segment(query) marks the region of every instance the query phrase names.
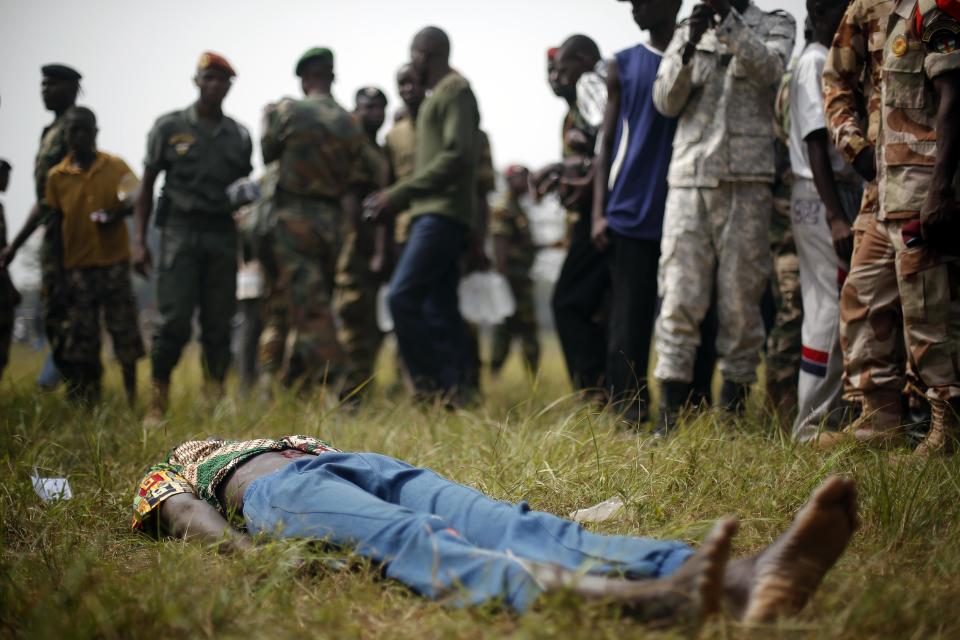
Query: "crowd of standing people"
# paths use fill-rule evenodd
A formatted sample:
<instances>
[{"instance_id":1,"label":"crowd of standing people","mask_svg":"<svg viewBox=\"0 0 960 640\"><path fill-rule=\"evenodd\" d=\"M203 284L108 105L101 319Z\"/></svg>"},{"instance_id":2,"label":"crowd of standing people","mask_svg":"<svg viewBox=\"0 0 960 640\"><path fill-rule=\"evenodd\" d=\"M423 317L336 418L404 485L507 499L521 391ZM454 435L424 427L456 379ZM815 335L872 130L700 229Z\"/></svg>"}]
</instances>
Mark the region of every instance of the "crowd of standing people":
<instances>
[{"instance_id":1,"label":"crowd of standing people","mask_svg":"<svg viewBox=\"0 0 960 640\"><path fill-rule=\"evenodd\" d=\"M220 397L230 361L231 325L238 299L251 327L242 378L268 394L277 387L334 388L343 402L361 402L370 386L383 336L377 324L377 292L385 282L403 377L414 396L462 406L479 393L478 336L459 311L458 283L463 272L494 268L505 276L517 302L516 313L494 330L492 371L499 372L516 337L528 371L535 375L541 360L530 273L535 251L526 204L555 191L569 215L567 254L550 304L570 379L587 401L609 405L632 428L652 420L656 435L667 436L691 408L714 404L734 417L743 414L765 350L767 403L792 425L795 438L827 447L850 440L884 446L904 439L905 411L929 408L930 428L918 452L952 451L960 428L960 132L960 4L954 0L808 0L803 49L795 59L795 19L784 11L763 12L750 0L705 0L678 23L681 0L630 0L633 18L647 40L608 58L589 36L575 34L547 52L548 83L569 108L562 127L562 157L545 168L506 167L501 201L487 206L497 180L477 98L467 78L450 64L451 40L436 26L417 32L396 82L403 103L380 147L388 99L378 87L362 88L350 113L333 99L335 52L321 46L306 51L293 67L304 94L266 105L260 142L265 171L251 181L254 140L223 108L236 72L224 56L204 52L196 68L197 101L157 119L148 136L142 178L121 159L97 149L97 115L76 103L82 75L68 65L43 66L43 99L57 119L44 130L35 165L36 205L9 246L0 215L3 269L38 226L45 226L42 260L44 323L54 362L72 397L89 402L100 395L102 314L132 404L136 391L136 361L144 355L129 270L156 275L158 318L150 341L151 393L146 423L161 424L168 410L171 377L198 319L207 396ZM5 363L16 292L4 269L0 287L0 354ZM648 374L653 350L661 405L651 407ZM155 256L147 239L151 221L161 234ZM711 398L714 368L723 376L718 399ZM0 185L5 189L11 165L0 162Z\"/></svg>"}]
</instances>

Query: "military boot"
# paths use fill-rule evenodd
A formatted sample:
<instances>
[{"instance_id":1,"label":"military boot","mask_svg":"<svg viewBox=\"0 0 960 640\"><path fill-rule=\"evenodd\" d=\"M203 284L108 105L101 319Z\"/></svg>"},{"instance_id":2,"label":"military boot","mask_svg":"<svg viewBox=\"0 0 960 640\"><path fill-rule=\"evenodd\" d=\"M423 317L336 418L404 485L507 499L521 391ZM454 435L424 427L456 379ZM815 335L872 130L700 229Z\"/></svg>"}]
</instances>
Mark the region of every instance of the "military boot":
<instances>
[{"instance_id":1,"label":"military boot","mask_svg":"<svg viewBox=\"0 0 960 640\"><path fill-rule=\"evenodd\" d=\"M902 434L902 414L901 393L890 390L878 390L864 395L860 417L841 432L822 433L815 441L818 447L828 449L841 444L857 442L878 447L883 447L896 444Z\"/></svg>"},{"instance_id":2,"label":"military boot","mask_svg":"<svg viewBox=\"0 0 960 640\"><path fill-rule=\"evenodd\" d=\"M749 384L740 383L724 380L720 394L720 406L724 409L737 416L742 416L746 408L746 403L750 388Z\"/></svg>"},{"instance_id":3,"label":"military boot","mask_svg":"<svg viewBox=\"0 0 960 640\"><path fill-rule=\"evenodd\" d=\"M931 403L932 415L930 431L915 451L916 456L926 457L937 454L948 455L954 454L958 449L958 441L960 441L960 419L957 414L960 410L960 401L955 400L949 403L934 399Z\"/></svg>"},{"instance_id":4,"label":"military boot","mask_svg":"<svg viewBox=\"0 0 960 640\"><path fill-rule=\"evenodd\" d=\"M154 380L152 384L150 401L148 410L142 422L144 429L154 429L163 425L166 421L166 414L169 402L169 383Z\"/></svg>"},{"instance_id":5,"label":"military boot","mask_svg":"<svg viewBox=\"0 0 960 640\"><path fill-rule=\"evenodd\" d=\"M657 426L654 432L655 437L665 437L676 428L681 414L688 404L692 387L690 383L668 380L660 381L660 389L661 399Z\"/></svg>"}]
</instances>

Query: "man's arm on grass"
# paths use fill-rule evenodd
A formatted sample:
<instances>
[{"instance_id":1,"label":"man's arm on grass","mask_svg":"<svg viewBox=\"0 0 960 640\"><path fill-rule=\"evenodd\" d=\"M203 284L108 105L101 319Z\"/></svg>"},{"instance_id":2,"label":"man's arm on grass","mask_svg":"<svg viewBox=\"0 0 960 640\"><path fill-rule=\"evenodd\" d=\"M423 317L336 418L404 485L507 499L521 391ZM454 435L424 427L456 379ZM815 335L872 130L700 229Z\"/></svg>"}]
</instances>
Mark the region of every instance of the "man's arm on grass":
<instances>
[{"instance_id":1,"label":"man's arm on grass","mask_svg":"<svg viewBox=\"0 0 960 640\"><path fill-rule=\"evenodd\" d=\"M834 248L839 258L844 261L849 261L852 254L853 242L851 227L845 217L841 200L837 189L829 154L829 144L826 128L815 130L805 137L814 182L820 198L825 205L827 222L830 228Z\"/></svg>"},{"instance_id":2,"label":"man's arm on grass","mask_svg":"<svg viewBox=\"0 0 960 640\"><path fill-rule=\"evenodd\" d=\"M620 101L621 87L618 68L615 61L610 61L607 67L607 98L606 108L600 131L600 142L597 158L597 166L594 178L591 237L598 250L603 251L607 248L609 242L605 212L611 167L613 158L613 147L617 125L620 118Z\"/></svg>"},{"instance_id":3,"label":"man's arm on grass","mask_svg":"<svg viewBox=\"0 0 960 640\"><path fill-rule=\"evenodd\" d=\"M190 542L216 545L219 552L226 553L245 550L253 546L251 540L243 534L235 530L217 510L194 494L182 493L169 497L160 506L161 525L172 535Z\"/></svg>"}]
</instances>

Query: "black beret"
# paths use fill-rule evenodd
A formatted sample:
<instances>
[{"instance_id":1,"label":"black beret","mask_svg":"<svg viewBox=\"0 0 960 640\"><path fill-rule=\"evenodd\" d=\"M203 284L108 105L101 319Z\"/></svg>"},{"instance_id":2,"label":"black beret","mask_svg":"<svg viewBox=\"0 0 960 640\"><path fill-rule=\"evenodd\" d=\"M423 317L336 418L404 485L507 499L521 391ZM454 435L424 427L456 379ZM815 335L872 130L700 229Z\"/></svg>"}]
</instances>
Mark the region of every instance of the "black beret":
<instances>
[{"instance_id":1,"label":"black beret","mask_svg":"<svg viewBox=\"0 0 960 640\"><path fill-rule=\"evenodd\" d=\"M12 170L12 166L8 161L4 159L0 159L0 172Z\"/></svg>"},{"instance_id":2,"label":"black beret","mask_svg":"<svg viewBox=\"0 0 960 640\"><path fill-rule=\"evenodd\" d=\"M66 65L60 64L49 64L41 67L41 69L43 76L64 80L73 81L78 81L83 77L80 73L74 69Z\"/></svg>"},{"instance_id":3,"label":"black beret","mask_svg":"<svg viewBox=\"0 0 960 640\"><path fill-rule=\"evenodd\" d=\"M376 87L372 86L359 88L355 96L355 101L359 101L360 97L370 98L368 99L378 98L383 101L384 105L388 103L387 98L383 91Z\"/></svg>"}]
</instances>

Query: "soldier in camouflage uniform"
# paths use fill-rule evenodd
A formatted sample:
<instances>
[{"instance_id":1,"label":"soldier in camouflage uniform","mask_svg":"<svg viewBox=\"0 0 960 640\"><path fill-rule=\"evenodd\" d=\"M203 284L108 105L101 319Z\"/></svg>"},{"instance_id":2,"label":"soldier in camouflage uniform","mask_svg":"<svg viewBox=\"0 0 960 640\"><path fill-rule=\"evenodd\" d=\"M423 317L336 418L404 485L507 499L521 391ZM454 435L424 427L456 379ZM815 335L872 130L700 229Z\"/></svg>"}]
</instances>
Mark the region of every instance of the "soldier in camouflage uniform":
<instances>
[{"instance_id":1,"label":"soldier in camouflage uniform","mask_svg":"<svg viewBox=\"0 0 960 640\"><path fill-rule=\"evenodd\" d=\"M223 393L223 383L230 361L231 324L236 305L237 231L233 216L234 206L226 192L228 186L251 173L252 144L248 129L223 113L222 107L236 74L228 61L214 52L204 52L198 60L194 82L200 95L194 104L159 117L148 134L142 186L135 207L135 225L132 259L135 269L146 278L152 269L152 257L146 243L148 224L154 212L153 194L157 178L164 172L164 185L156 207L156 224L161 234L156 285L158 316L151 345L152 395L144 425L149 428L161 425L167 408L171 375L192 335L194 311L198 311L203 369L207 387L207 398L218 399Z\"/></svg>"},{"instance_id":2,"label":"soldier in camouflage uniform","mask_svg":"<svg viewBox=\"0 0 960 640\"><path fill-rule=\"evenodd\" d=\"M902 421L901 398L905 377L905 360L902 311L895 284L887 281L881 289L873 253L861 246L867 234L875 238L879 202L876 181L875 150L878 144L881 113L881 85L883 69L883 48L887 25L896 0L853 0L842 18L827 58L823 76L824 101L828 129L835 147L866 181L860 211L853 225L855 247L848 276L841 291L840 310L840 332L844 363L844 395L847 400L862 403L861 417L851 426L851 431L865 441L898 428ZM822 446L835 437L825 433L819 440Z\"/></svg>"},{"instance_id":3,"label":"soldier in camouflage uniform","mask_svg":"<svg viewBox=\"0 0 960 640\"><path fill-rule=\"evenodd\" d=\"M724 382L720 403L733 411L742 411L750 384L754 383L765 333L758 310L770 265L769 228L775 167L773 155L773 107L776 87L785 71L794 43L795 21L783 12L764 13L748 0L717 0L696 6L690 19L679 27L661 63L654 89L654 103L661 114L680 118L672 158L659 273L662 304L656 332L657 363L654 375L661 381L665 423L678 413L689 395L701 321L707 312L716 273L719 326L717 345Z\"/></svg>"},{"instance_id":4,"label":"soldier in camouflage uniform","mask_svg":"<svg viewBox=\"0 0 960 640\"><path fill-rule=\"evenodd\" d=\"M343 391L344 395L356 394L372 379L383 335L378 326L376 315L377 293L383 278L382 265L373 265L374 253L385 254L386 227L347 220L344 240L339 255L335 283L334 309L340 322L338 336L349 364ZM385 186L386 174L386 160L384 152L377 143L377 133L384 122L387 99L381 90L374 87L365 87L356 93L354 114L367 139L363 147L363 156L371 182L361 188L359 195L363 197Z\"/></svg>"},{"instance_id":5,"label":"soldier in camouflage uniform","mask_svg":"<svg viewBox=\"0 0 960 640\"><path fill-rule=\"evenodd\" d=\"M881 140L878 168L879 211L876 227L866 232L859 249L870 253L877 272L877 287L896 290L903 308L904 334L908 356L924 388L932 410L931 430L916 452L921 455L955 452L960 436L960 223L960 173L956 161L960 146L960 123L956 115L960 106L960 0L897 0L888 26L883 58Z\"/></svg>"},{"instance_id":6,"label":"soldier in camouflage uniform","mask_svg":"<svg viewBox=\"0 0 960 640\"><path fill-rule=\"evenodd\" d=\"M56 364L62 353L67 310L63 304L62 283L59 277L60 247L59 220L55 220L45 201L47 175L51 168L63 160L68 152L64 138L64 121L66 112L75 104L80 85L81 74L68 66L56 64L42 66L42 94L45 107L56 115L55 120L43 130L40 146L35 160L34 175L36 202L21 230L0 256L0 266L6 266L12 261L17 251L29 238L38 226L45 225L45 230L41 254L41 298L45 331L50 344L52 361Z\"/></svg>"},{"instance_id":7,"label":"soldier in camouflage uniform","mask_svg":"<svg viewBox=\"0 0 960 640\"><path fill-rule=\"evenodd\" d=\"M357 193L377 182L364 159L364 147L369 143L351 115L336 102L330 92L334 77L332 52L324 47L307 50L295 66L305 95L302 99L286 98L266 109L261 144L265 162L280 161L278 183L274 200L276 223L264 260L268 286L267 319L260 345L261 383L266 388L274 380L288 387L301 381L305 386L326 381L337 382L346 373L347 359L339 339L332 303L338 253L345 223L358 224L360 214Z\"/></svg>"},{"instance_id":8,"label":"soldier in camouflage uniform","mask_svg":"<svg viewBox=\"0 0 960 640\"><path fill-rule=\"evenodd\" d=\"M0 380L7 363L14 322L16 307L19 303L19 295L15 288L5 267L0 267ZM6 160L0 159L0 193L4 193L8 187L11 165ZM7 239L5 213L3 203L0 201L0 252L7 247Z\"/></svg>"},{"instance_id":9,"label":"soldier in camouflage uniform","mask_svg":"<svg viewBox=\"0 0 960 640\"><path fill-rule=\"evenodd\" d=\"M803 315L798 256L794 242L790 218L790 198L793 181L788 151L786 146L789 133L789 87L792 74L789 70L783 77L776 99L774 113L775 146L774 153L776 171L773 188L773 211L770 228L770 244L773 261L771 282L776 311L774 322L766 341L765 384L768 401L786 424L796 407L801 349L801 328Z\"/></svg>"},{"instance_id":10,"label":"soldier in camouflage uniform","mask_svg":"<svg viewBox=\"0 0 960 640\"><path fill-rule=\"evenodd\" d=\"M520 203L520 197L528 191L529 172L524 166L512 165L505 172L508 188L502 201L492 209L489 232L493 239L494 263L497 270L507 278L516 303L516 312L493 330L492 351L490 363L491 371L495 374L499 373L508 355L513 338L520 338L527 371L534 376L539 367L540 349L537 323L533 298L533 283L529 273L537 251L531 233L529 220Z\"/></svg>"}]
</instances>

